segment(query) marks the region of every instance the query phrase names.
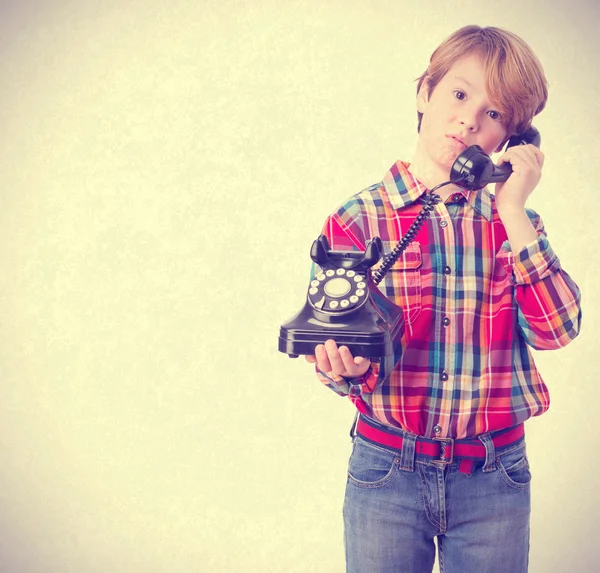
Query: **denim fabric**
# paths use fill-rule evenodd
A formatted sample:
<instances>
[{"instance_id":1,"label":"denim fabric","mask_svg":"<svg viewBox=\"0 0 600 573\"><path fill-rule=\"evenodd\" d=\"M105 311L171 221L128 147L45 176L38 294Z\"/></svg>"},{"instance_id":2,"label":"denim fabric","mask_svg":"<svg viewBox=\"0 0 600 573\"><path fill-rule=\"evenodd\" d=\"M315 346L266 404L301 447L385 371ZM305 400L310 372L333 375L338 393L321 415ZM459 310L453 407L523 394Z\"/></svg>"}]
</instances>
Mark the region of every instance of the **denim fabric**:
<instances>
[{"instance_id":1,"label":"denim fabric","mask_svg":"<svg viewBox=\"0 0 600 573\"><path fill-rule=\"evenodd\" d=\"M440 572L445 573L525 573L528 567L530 500L530 475L524 438L498 454L487 434L481 441L486 446L487 458L475 464L469 475L458 471L458 460L444 467L434 464L431 459L414 453L414 441L408 433L401 454L373 444L357 435L350 458L344 508L345 538L347 573L423 573L432 571L435 558L434 537L438 538Z\"/></svg>"}]
</instances>

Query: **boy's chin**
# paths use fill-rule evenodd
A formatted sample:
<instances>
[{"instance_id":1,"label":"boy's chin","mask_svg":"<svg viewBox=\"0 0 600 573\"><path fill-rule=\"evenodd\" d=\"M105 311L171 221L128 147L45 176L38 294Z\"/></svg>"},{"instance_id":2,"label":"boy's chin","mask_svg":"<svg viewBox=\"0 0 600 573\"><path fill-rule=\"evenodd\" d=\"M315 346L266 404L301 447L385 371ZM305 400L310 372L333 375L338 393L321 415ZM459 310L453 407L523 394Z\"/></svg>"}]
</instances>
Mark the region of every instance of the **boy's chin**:
<instances>
[{"instance_id":1,"label":"boy's chin","mask_svg":"<svg viewBox=\"0 0 600 573\"><path fill-rule=\"evenodd\" d=\"M449 180L452 167L456 160L460 156L452 153L443 156L438 162L438 166L441 173L445 175Z\"/></svg>"},{"instance_id":2,"label":"boy's chin","mask_svg":"<svg viewBox=\"0 0 600 573\"><path fill-rule=\"evenodd\" d=\"M438 152L431 153L422 157L423 161L418 161L419 168L423 171L431 174L431 175L435 174L436 178L441 178L445 181L449 180L452 167L460 153L456 154L454 149L445 148L436 150Z\"/></svg>"}]
</instances>

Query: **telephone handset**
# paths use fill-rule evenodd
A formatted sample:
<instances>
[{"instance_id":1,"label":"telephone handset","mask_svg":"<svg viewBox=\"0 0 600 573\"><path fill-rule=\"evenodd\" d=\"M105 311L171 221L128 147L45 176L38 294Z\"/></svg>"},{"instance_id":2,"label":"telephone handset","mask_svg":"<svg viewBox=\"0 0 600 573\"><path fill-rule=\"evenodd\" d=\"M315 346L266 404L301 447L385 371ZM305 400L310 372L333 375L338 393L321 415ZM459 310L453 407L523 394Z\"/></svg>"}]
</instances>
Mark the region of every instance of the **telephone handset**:
<instances>
[{"instance_id":1,"label":"telephone handset","mask_svg":"<svg viewBox=\"0 0 600 573\"><path fill-rule=\"evenodd\" d=\"M338 345L348 346L352 355L375 359L393 354L393 342L403 336L404 322L402 308L394 304L382 294L377 285L411 242L437 203L442 200L436 192L442 186L454 184L469 190L479 190L490 183L506 181L513 170L509 163L497 167L479 145L474 145L465 149L452 166L449 180L435 187L421 198L423 207L413 223L391 253L386 256L377 270L373 274L371 268L382 256L382 240L376 236L368 243L364 251L332 251L324 234L312 243L311 259L320 266L321 271L310 283L304 308L288 322L280 327L278 350L294 358L315 353L315 347L329 339L335 340ZM541 140L538 130L532 126L526 133L510 137L506 149L516 145L532 144L539 148Z\"/></svg>"},{"instance_id":2,"label":"telephone handset","mask_svg":"<svg viewBox=\"0 0 600 573\"><path fill-rule=\"evenodd\" d=\"M450 178L451 182L469 190L479 190L489 184L506 181L512 172L511 164L507 163L498 166L494 165L490 157L477 145L472 145L464 150L455 161L451 169ZM511 136L505 149L518 145L531 144L539 148L541 141L540 132L533 125L523 134Z\"/></svg>"}]
</instances>

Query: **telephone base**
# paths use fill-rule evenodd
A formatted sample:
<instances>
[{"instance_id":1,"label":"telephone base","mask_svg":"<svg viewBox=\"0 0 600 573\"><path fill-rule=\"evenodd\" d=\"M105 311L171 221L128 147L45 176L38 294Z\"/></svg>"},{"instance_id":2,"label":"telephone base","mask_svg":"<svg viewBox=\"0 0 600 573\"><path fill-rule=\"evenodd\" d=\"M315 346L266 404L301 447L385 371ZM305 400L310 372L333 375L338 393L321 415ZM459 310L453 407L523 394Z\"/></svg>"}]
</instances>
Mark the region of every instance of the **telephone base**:
<instances>
[{"instance_id":1,"label":"telephone base","mask_svg":"<svg viewBox=\"0 0 600 573\"><path fill-rule=\"evenodd\" d=\"M314 355L316 346L332 338L338 346L347 346L354 357L377 359L394 354L403 334L404 321L402 309L384 296L372 279L371 268L381 257L382 243L380 237L374 237L367 245L365 251L332 251L324 234L312 244L311 257L321 270L311 280L304 308L289 321L281 326L278 345L279 351L293 357L301 355Z\"/></svg>"},{"instance_id":2,"label":"telephone base","mask_svg":"<svg viewBox=\"0 0 600 573\"><path fill-rule=\"evenodd\" d=\"M393 343L398 333L390 331L366 334L362 332L354 332L346 330L323 330L317 331L305 329L281 327L279 339L279 351L289 355L292 359L302 355L314 355L316 345L325 343L329 339L335 340L338 346L347 346L354 357L379 358L393 354Z\"/></svg>"},{"instance_id":3,"label":"telephone base","mask_svg":"<svg viewBox=\"0 0 600 573\"><path fill-rule=\"evenodd\" d=\"M404 321L402 309L384 297L370 281L369 290L369 299L366 305L356 312L338 316L327 313L316 312L308 302L294 318L280 327L278 350L292 357L296 355L314 355L316 346L332 338L338 346L347 346L354 357L379 358L394 354L394 344L399 342L404 332Z\"/></svg>"}]
</instances>

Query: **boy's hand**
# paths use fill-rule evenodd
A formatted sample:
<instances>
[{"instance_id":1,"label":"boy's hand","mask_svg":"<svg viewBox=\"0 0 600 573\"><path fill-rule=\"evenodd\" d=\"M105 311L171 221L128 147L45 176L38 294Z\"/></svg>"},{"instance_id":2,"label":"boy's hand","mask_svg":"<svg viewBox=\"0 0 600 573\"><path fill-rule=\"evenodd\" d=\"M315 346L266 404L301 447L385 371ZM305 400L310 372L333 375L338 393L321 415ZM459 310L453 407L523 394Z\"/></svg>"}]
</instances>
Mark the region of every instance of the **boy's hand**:
<instances>
[{"instance_id":1,"label":"boy's hand","mask_svg":"<svg viewBox=\"0 0 600 573\"><path fill-rule=\"evenodd\" d=\"M348 347L344 346L338 347L334 340L327 340L324 345L318 345L315 349L315 355L309 355L305 357L307 362L316 364L321 371L329 375L333 374L349 378L357 378L366 373L370 366L371 362L368 358L360 357L353 357Z\"/></svg>"},{"instance_id":2,"label":"boy's hand","mask_svg":"<svg viewBox=\"0 0 600 573\"><path fill-rule=\"evenodd\" d=\"M498 165L505 163L510 163L513 171L506 182L496 184L495 191L496 205L501 218L503 213L523 211L528 198L541 179L541 172L544 161L544 154L532 144L510 147L498 160Z\"/></svg>"}]
</instances>

